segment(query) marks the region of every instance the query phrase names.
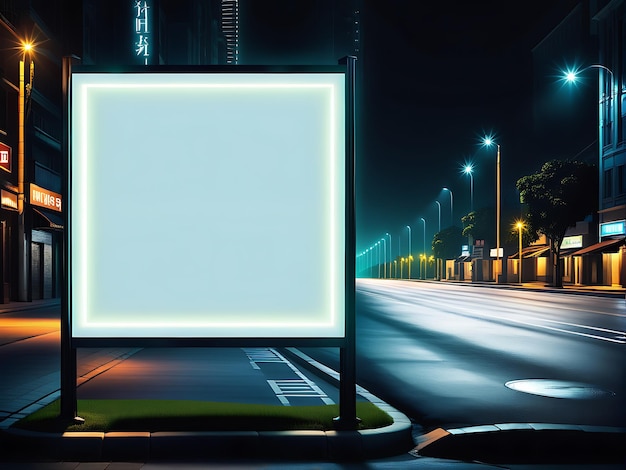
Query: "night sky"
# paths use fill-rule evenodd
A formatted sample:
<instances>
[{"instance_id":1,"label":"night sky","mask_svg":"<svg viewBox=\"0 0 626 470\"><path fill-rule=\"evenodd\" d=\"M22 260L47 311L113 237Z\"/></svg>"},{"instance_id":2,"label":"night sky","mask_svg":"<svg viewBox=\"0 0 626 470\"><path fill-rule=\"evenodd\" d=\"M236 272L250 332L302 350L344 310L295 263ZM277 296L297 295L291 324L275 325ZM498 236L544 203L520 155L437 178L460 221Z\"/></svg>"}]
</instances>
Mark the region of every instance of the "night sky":
<instances>
[{"instance_id":1,"label":"night sky","mask_svg":"<svg viewBox=\"0 0 626 470\"><path fill-rule=\"evenodd\" d=\"M474 161L474 208L495 207L495 147L488 149L479 145L483 135L492 134L501 146L503 211L520 212L519 198L515 186L516 179L538 170L543 162L551 158L571 156L573 149L565 148L562 155L547 155L532 137L532 103L533 79L531 49L568 13L575 1L529 1L520 2L480 1L420 2L395 0L366 2L363 9L362 55L359 62L357 161L357 255L389 232L392 236L393 257L397 255L399 241L405 255L408 242L406 225L411 225L413 247L421 248L424 240L421 216L426 219L426 242L427 250L438 225L438 211L435 199L441 202L441 228L450 226L450 194L441 190L446 186L453 191L455 225L460 226L460 217L470 211L470 179L461 172L462 163ZM595 114L589 116L589 135L580 137L592 141L597 131Z\"/></svg>"}]
</instances>

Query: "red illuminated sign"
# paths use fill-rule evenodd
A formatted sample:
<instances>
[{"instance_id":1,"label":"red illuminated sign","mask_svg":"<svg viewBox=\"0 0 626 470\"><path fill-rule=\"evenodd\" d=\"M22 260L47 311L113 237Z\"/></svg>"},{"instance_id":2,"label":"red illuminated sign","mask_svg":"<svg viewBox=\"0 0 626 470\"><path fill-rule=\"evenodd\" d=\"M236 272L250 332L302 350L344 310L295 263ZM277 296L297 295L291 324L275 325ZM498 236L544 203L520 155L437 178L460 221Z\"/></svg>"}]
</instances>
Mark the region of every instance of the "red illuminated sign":
<instances>
[{"instance_id":1,"label":"red illuminated sign","mask_svg":"<svg viewBox=\"0 0 626 470\"><path fill-rule=\"evenodd\" d=\"M10 173L11 172L12 152L11 147L5 144L0 142L0 168Z\"/></svg>"}]
</instances>

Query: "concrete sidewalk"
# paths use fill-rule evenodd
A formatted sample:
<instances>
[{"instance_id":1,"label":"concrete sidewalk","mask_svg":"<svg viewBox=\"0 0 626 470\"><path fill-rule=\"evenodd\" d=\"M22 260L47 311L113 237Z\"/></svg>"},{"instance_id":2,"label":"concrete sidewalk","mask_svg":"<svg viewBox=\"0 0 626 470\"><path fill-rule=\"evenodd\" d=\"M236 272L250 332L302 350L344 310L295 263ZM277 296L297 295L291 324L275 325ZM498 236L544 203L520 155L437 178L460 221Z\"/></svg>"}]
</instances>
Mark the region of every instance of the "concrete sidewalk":
<instances>
[{"instance_id":1,"label":"concrete sidewalk","mask_svg":"<svg viewBox=\"0 0 626 470\"><path fill-rule=\"evenodd\" d=\"M3 379L0 401L0 456L11 456L16 459L40 458L58 460L124 460L143 461L176 457L199 458L207 455L241 457L285 457L327 460L350 458L359 459L406 453L413 447L411 422L403 414L372 396L359 396L359 400L375 400L378 406L392 416L394 424L382 429L355 431L224 432L192 433L85 433L44 434L23 431L12 427L17 421L59 398L60 377L58 369L60 340L58 327L48 325L46 330L38 329L36 336L23 340L10 338L0 350L10 368ZM80 348L77 352L77 395L79 399L174 399L269 404L278 406L331 404L339 401L338 389L332 378L326 381L322 373L303 372L278 350L271 348L172 348L168 349ZM36 312L31 316L29 311L47 307L58 309L60 302L55 299L47 301L17 302L0 305L0 314L25 313L22 317L31 323L41 320Z\"/></svg>"}]
</instances>

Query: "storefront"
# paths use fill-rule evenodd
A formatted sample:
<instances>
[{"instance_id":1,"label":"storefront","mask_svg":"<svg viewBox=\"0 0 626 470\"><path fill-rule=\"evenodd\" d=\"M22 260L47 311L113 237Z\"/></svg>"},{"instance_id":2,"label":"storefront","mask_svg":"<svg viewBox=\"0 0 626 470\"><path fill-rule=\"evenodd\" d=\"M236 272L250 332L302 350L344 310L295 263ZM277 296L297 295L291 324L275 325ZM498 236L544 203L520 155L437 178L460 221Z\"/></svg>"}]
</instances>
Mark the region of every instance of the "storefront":
<instances>
[{"instance_id":1,"label":"storefront","mask_svg":"<svg viewBox=\"0 0 626 470\"><path fill-rule=\"evenodd\" d=\"M624 285L624 281L621 274L622 270L625 238L623 234L621 236L606 238L597 243L584 248L572 253L572 257L575 259L574 266L574 273L577 283L585 285L595 285L618 286Z\"/></svg>"},{"instance_id":2,"label":"storefront","mask_svg":"<svg viewBox=\"0 0 626 470\"><path fill-rule=\"evenodd\" d=\"M0 192L0 303L6 303L10 301L13 280L12 275L17 260L14 255L16 251L14 248L13 236L16 232L18 200L17 193L7 189L1 189Z\"/></svg>"},{"instance_id":3,"label":"storefront","mask_svg":"<svg viewBox=\"0 0 626 470\"><path fill-rule=\"evenodd\" d=\"M48 299L60 297L61 293L62 254L62 234L63 230L62 207L62 195L40 187L34 184L30 184L31 223L31 254L30 259L31 279L31 292L32 300Z\"/></svg>"}]
</instances>

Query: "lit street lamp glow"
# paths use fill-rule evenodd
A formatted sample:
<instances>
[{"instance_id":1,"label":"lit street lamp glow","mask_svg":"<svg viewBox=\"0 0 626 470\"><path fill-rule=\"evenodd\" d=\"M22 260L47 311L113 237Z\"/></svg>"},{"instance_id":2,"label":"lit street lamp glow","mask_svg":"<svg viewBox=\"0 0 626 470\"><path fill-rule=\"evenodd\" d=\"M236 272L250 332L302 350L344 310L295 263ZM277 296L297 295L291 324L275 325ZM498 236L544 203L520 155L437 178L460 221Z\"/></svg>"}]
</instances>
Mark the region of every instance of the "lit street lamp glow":
<instances>
[{"instance_id":1,"label":"lit street lamp glow","mask_svg":"<svg viewBox=\"0 0 626 470\"><path fill-rule=\"evenodd\" d=\"M474 194L473 183L473 169L474 167L472 163L466 163L463 168L463 170L462 170L464 174L469 175L470 179L470 212L473 212L473 201L474 197L473 192Z\"/></svg>"},{"instance_id":2,"label":"lit street lamp glow","mask_svg":"<svg viewBox=\"0 0 626 470\"><path fill-rule=\"evenodd\" d=\"M18 288L18 301L28 301L28 270L27 266L31 263L25 235L25 113L26 97L31 95L32 89L32 83L34 75L34 61L30 60L30 78L29 83L25 84L25 67L26 55L31 53L33 49L33 45L25 41L22 45L23 56L19 63L18 131L18 172L17 176L18 184L18 274L17 282Z\"/></svg>"},{"instance_id":3,"label":"lit street lamp glow","mask_svg":"<svg viewBox=\"0 0 626 470\"><path fill-rule=\"evenodd\" d=\"M518 268L519 284L522 284L522 230L524 227L524 225L522 221L517 221L516 225L514 226L518 229L519 241L518 239L519 245L519 250L518 254L519 258L518 262L519 262Z\"/></svg>"},{"instance_id":4,"label":"lit street lamp glow","mask_svg":"<svg viewBox=\"0 0 626 470\"><path fill-rule=\"evenodd\" d=\"M486 146L497 145L496 168L496 259L495 282L499 283L500 265L500 230L501 208L501 160L500 145L495 143L491 136L486 136L482 142Z\"/></svg>"},{"instance_id":5,"label":"lit street lamp glow","mask_svg":"<svg viewBox=\"0 0 626 470\"><path fill-rule=\"evenodd\" d=\"M389 277L391 277L391 258L391 236L388 231L385 235L387 237L389 237Z\"/></svg>"},{"instance_id":6,"label":"lit street lamp glow","mask_svg":"<svg viewBox=\"0 0 626 470\"><path fill-rule=\"evenodd\" d=\"M408 279L412 278L411 277L411 262L412 258L411 251L411 228L408 224L406 227L408 230L408 255L407 259L408 267Z\"/></svg>"}]
</instances>

